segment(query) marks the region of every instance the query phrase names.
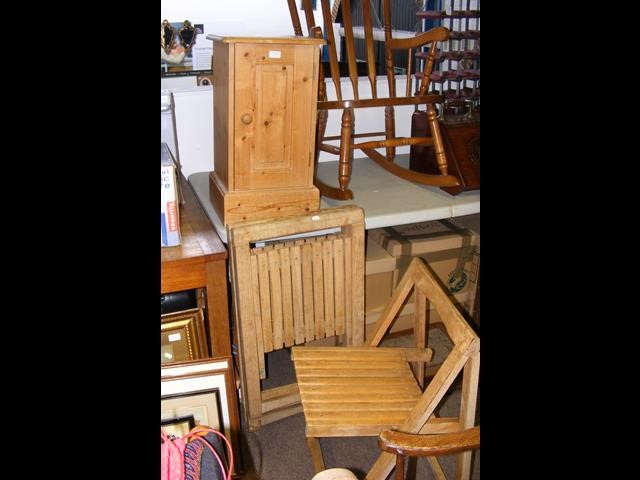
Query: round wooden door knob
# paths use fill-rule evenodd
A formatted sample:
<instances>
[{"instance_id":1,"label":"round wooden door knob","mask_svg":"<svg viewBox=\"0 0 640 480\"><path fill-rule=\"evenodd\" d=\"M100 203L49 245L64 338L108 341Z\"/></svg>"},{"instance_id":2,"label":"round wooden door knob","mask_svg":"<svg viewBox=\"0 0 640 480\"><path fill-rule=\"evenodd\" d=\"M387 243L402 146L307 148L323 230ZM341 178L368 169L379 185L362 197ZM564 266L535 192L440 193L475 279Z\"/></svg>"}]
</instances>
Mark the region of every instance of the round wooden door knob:
<instances>
[{"instance_id":1,"label":"round wooden door knob","mask_svg":"<svg viewBox=\"0 0 640 480\"><path fill-rule=\"evenodd\" d=\"M246 113L242 115L241 119L242 123L246 124L247 125L251 123L253 119L252 115L247 113Z\"/></svg>"}]
</instances>

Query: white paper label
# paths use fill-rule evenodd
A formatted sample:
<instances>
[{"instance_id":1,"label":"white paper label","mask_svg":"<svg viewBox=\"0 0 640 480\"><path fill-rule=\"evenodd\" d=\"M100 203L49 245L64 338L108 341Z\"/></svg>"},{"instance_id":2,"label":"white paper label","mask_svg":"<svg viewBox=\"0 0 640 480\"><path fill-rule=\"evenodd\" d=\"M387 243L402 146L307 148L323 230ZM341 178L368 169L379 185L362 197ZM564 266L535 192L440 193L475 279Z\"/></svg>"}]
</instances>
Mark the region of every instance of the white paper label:
<instances>
[{"instance_id":1,"label":"white paper label","mask_svg":"<svg viewBox=\"0 0 640 480\"><path fill-rule=\"evenodd\" d=\"M181 339L181 334L179 333L176 333L168 335L168 338L169 342L173 342L178 341Z\"/></svg>"},{"instance_id":2,"label":"white paper label","mask_svg":"<svg viewBox=\"0 0 640 480\"><path fill-rule=\"evenodd\" d=\"M270 50L268 54L268 57L271 58L281 58L281 51L274 50Z\"/></svg>"}]
</instances>

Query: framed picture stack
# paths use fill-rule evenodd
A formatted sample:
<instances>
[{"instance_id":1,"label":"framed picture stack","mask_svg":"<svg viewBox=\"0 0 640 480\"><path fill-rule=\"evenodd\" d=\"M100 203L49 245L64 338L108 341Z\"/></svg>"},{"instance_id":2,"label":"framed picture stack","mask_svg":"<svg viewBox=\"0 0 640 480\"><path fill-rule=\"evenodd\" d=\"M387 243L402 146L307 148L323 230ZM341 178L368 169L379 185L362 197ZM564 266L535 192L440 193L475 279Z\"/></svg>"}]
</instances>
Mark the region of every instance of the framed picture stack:
<instances>
[{"instance_id":1,"label":"framed picture stack","mask_svg":"<svg viewBox=\"0 0 640 480\"><path fill-rule=\"evenodd\" d=\"M175 363L164 365L161 370L161 424L169 425L172 432L179 434L192 426L204 425L217 430L231 442L234 453L234 458L238 459L239 446L238 441L239 426L237 404L234 399L235 387L232 358L227 356L219 358ZM241 462L236 460L233 464L237 465Z\"/></svg>"}]
</instances>

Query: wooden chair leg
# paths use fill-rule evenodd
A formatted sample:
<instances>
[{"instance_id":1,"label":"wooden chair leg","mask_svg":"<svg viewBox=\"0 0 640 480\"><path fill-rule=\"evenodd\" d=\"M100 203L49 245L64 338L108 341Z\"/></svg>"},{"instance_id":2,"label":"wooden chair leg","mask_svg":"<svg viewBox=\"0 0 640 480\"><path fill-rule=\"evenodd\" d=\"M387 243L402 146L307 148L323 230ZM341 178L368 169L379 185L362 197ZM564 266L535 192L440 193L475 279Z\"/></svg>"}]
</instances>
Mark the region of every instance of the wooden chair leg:
<instances>
[{"instance_id":1,"label":"wooden chair leg","mask_svg":"<svg viewBox=\"0 0 640 480\"><path fill-rule=\"evenodd\" d=\"M348 108L343 111L342 117L341 128L340 152L339 161L339 169L338 176L340 188L342 191L348 190L348 186L350 181L351 169L351 162L352 150L351 146L353 127L353 113L352 109Z\"/></svg>"},{"instance_id":2,"label":"wooden chair leg","mask_svg":"<svg viewBox=\"0 0 640 480\"><path fill-rule=\"evenodd\" d=\"M393 106L386 106L385 109L385 128L386 138L389 139L395 138L395 112ZM387 161L393 162L395 157L396 151L396 147L386 147L386 157Z\"/></svg>"},{"instance_id":3,"label":"wooden chair leg","mask_svg":"<svg viewBox=\"0 0 640 480\"><path fill-rule=\"evenodd\" d=\"M433 138L433 147L437 165L442 175L448 175L448 166L444 151L442 136L440 130L434 105L429 103L427 106L427 120L432 138Z\"/></svg>"},{"instance_id":4,"label":"wooden chair leg","mask_svg":"<svg viewBox=\"0 0 640 480\"><path fill-rule=\"evenodd\" d=\"M407 473L405 479L406 480L417 480L417 462L418 458L416 457L408 457L407 468Z\"/></svg>"},{"instance_id":5,"label":"wooden chair leg","mask_svg":"<svg viewBox=\"0 0 640 480\"><path fill-rule=\"evenodd\" d=\"M395 480L403 480L404 478L404 461L405 457L402 455L397 454L396 457L395 476Z\"/></svg>"},{"instance_id":6,"label":"wooden chair leg","mask_svg":"<svg viewBox=\"0 0 640 480\"><path fill-rule=\"evenodd\" d=\"M319 439L315 437L306 437L306 442L310 452L314 468L314 472L318 473L326 468L325 467Z\"/></svg>"}]
</instances>

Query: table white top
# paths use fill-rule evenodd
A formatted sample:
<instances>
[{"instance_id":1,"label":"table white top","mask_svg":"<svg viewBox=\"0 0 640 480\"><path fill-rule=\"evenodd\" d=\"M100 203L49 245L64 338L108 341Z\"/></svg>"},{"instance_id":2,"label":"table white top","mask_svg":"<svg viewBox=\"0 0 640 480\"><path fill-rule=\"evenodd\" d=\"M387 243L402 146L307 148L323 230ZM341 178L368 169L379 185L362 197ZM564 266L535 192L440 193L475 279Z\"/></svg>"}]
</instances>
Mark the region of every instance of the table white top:
<instances>
[{"instance_id":1,"label":"table white top","mask_svg":"<svg viewBox=\"0 0 640 480\"><path fill-rule=\"evenodd\" d=\"M365 228L370 229L474 214L480 212L480 190L469 191L453 196L437 187L424 186L407 181L389 173L367 157L353 159L350 187L354 194L354 200L342 201L321 196L320 208L328 208L352 204L362 207L365 213ZM188 179L196 195L222 241L227 244L226 229L217 213L213 209L209 194L209 172L200 172L189 175ZM320 162L318 168L318 177L329 184L337 186L338 170L338 161ZM403 159L399 159L398 163L402 164Z\"/></svg>"}]
</instances>

